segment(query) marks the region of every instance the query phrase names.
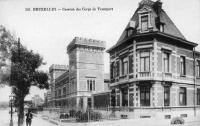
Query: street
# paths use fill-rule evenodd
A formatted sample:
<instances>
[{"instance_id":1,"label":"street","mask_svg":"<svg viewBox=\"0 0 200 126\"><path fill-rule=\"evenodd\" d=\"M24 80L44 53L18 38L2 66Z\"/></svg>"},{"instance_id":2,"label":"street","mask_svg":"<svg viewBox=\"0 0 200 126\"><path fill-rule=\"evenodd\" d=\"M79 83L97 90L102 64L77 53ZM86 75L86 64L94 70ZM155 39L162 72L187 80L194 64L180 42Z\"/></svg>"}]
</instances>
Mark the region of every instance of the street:
<instances>
[{"instance_id":1,"label":"street","mask_svg":"<svg viewBox=\"0 0 200 126\"><path fill-rule=\"evenodd\" d=\"M101 126L101 125L104 126L104 125L108 126L129 125L131 125L128 123L134 124L136 124L132 122L136 122L137 126L171 126L173 125L168 125L160 123L155 123L156 121L152 119L153 120L145 119L141 119L141 121L135 121L131 122L130 120L109 121L108 123L104 122L86 123L77 124L81 126L84 125L84 126L88 124L88 126L96 125ZM1 108L0 113L0 126L10 126L10 118L9 109L6 109L2 110ZM30 126L57 126L56 124L50 123L50 122L39 117L35 117L35 115L32 120L32 125ZM187 122L183 125L180 126L200 126L200 121L198 119L195 121L185 121ZM17 126L17 113L14 113L13 116L13 126ZM65 126L71 126L73 124L68 123L63 123L60 125ZM26 124L24 121L24 126L26 126ZM76 125L74 122L73 125Z\"/></svg>"}]
</instances>

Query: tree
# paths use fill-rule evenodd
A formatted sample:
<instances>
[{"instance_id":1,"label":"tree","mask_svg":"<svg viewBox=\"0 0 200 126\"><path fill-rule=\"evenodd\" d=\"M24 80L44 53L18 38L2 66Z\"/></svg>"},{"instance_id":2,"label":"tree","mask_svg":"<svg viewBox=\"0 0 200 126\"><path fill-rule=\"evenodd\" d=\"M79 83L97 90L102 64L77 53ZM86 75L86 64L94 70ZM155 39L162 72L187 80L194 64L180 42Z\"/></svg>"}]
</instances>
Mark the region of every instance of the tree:
<instances>
[{"instance_id":1,"label":"tree","mask_svg":"<svg viewBox=\"0 0 200 126\"><path fill-rule=\"evenodd\" d=\"M24 102L25 96L29 94L30 87L32 86L36 86L40 88L41 89L48 89L48 77L47 73L38 70L38 69L43 63L43 58L38 54L28 50L24 47L18 43L18 46L14 48L13 47L11 51L12 55L11 59L12 63L11 68L10 83L10 87L11 85L13 90L12 90L15 95L15 103L17 106L19 111L18 114L18 126L19 126L23 125L24 113Z\"/></svg>"},{"instance_id":2,"label":"tree","mask_svg":"<svg viewBox=\"0 0 200 126\"><path fill-rule=\"evenodd\" d=\"M15 41L14 37L11 34L11 33L2 26L0 26L0 85L2 86L9 83L6 82L8 82L10 74L11 62L10 57L11 59L11 51L10 51L12 47L12 46Z\"/></svg>"},{"instance_id":3,"label":"tree","mask_svg":"<svg viewBox=\"0 0 200 126\"><path fill-rule=\"evenodd\" d=\"M20 44L19 39L17 44L17 41L13 35L7 30L2 26L0 26L0 86L3 85L7 84L7 85L12 87L12 92L14 93L15 97L15 101L14 103L17 108L18 106L18 126L19 126L23 125L24 113L24 100L25 96L29 94L30 87L32 86L36 86L42 89L48 89L48 77L47 73L38 70L39 67L44 64L43 59L38 53L34 53L33 51L30 51Z\"/></svg>"}]
</instances>

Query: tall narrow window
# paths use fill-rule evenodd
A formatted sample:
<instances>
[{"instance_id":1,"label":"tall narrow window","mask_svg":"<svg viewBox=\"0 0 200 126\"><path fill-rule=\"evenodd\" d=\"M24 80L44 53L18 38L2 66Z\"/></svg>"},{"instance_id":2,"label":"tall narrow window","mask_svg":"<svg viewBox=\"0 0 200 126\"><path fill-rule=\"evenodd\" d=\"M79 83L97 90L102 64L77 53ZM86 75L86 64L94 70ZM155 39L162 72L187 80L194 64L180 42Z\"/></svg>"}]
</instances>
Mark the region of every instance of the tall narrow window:
<instances>
[{"instance_id":1,"label":"tall narrow window","mask_svg":"<svg viewBox=\"0 0 200 126\"><path fill-rule=\"evenodd\" d=\"M169 106L170 104L170 87L168 86L164 86L164 106Z\"/></svg>"},{"instance_id":2,"label":"tall narrow window","mask_svg":"<svg viewBox=\"0 0 200 126\"><path fill-rule=\"evenodd\" d=\"M87 90L90 91L90 80L87 80Z\"/></svg>"},{"instance_id":3,"label":"tall narrow window","mask_svg":"<svg viewBox=\"0 0 200 126\"><path fill-rule=\"evenodd\" d=\"M88 108L91 108L92 106L92 99L90 98L87 99Z\"/></svg>"},{"instance_id":4,"label":"tall narrow window","mask_svg":"<svg viewBox=\"0 0 200 126\"><path fill-rule=\"evenodd\" d=\"M143 31L147 31L148 29L148 15L144 15L146 16L142 16L141 19L141 30Z\"/></svg>"},{"instance_id":5,"label":"tall narrow window","mask_svg":"<svg viewBox=\"0 0 200 126\"><path fill-rule=\"evenodd\" d=\"M196 71L197 69L196 73L196 76L199 77L200 77L200 61L198 59L196 66Z\"/></svg>"},{"instance_id":6,"label":"tall narrow window","mask_svg":"<svg viewBox=\"0 0 200 126\"><path fill-rule=\"evenodd\" d=\"M59 97L61 97L61 89L59 89L58 92Z\"/></svg>"},{"instance_id":7,"label":"tall narrow window","mask_svg":"<svg viewBox=\"0 0 200 126\"><path fill-rule=\"evenodd\" d=\"M133 73L133 55L130 55L129 58L129 73Z\"/></svg>"},{"instance_id":8,"label":"tall narrow window","mask_svg":"<svg viewBox=\"0 0 200 126\"><path fill-rule=\"evenodd\" d=\"M179 96L179 101L180 105L185 106L186 104L186 88L184 87L180 87Z\"/></svg>"},{"instance_id":9,"label":"tall narrow window","mask_svg":"<svg viewBox=\"0 0 200 126\"><path fill-rule=\"evenodd\" d=\"M90 91L95 91L95 85L96 87L95 83L95 80L93 79L88 79L87 82L87 90Z\"/></svg>"},{"instance_id":10,"label":"tall narrow window","mask_svg":"<svg viewBox=\"0 0 200 126\"><path fill-rule=\"evenodd\" d=\"M200 105L200 89L197 89L197 105Z\"/></svg>"},{"instance_id":11,"label":"tall narrow window","mask_svg":"<svg viewBox=\"0 0 200 126\"><path fill-rule=\"evenodd\" d=\"M92 80L90 80L90 88L89 88L91 92L93 90L92 86L93 86Z\"/></svg>"},{"instance_id":12,"label":"tall narrow window","mask_svg":"<svg viewBox=\"0 0 200 126\"><path fill-rule=\"evenodd\" d=\"M92 90L95 91L95 80L93 80L93 85L91 86L93 86Z\"/></svg>"},{"instance_id":13,"label":"tall narrow window","mask_svg":"<svg viewBox=\"0 0 200 126\"><path fill-rule=\"evenodd\" d=\"M150 52L148 51L141 51L140 56L140 72L149 72L150 70Z\"/></svg>"},{"instance_id":14,"label":"tall narrow window","mask_svg":"<svg viewBox=\"0 0 200 126\"><path fill-rule=\"evenodd\" d=\"M119 77L120 71L120 66L119 61L116 61L116 76Z\"/></svg>"},{"instance_id":15,"label":"tall narrow window","mask_svg":"<svg viewBox=\"0 0 200 126\"><path fill-rule=\"evenodd\" d=\"M160 26L160 32L164 32L164 25L162 23Z\"/></svg>"},{"instance_id":16,"label":"tall narrow window","mask_svg":"<svg viewBox=\"0 0 200 126\"><path fill-rule=\"evenodd\" d=\"M141 106L150 106L150 87L148 86L141 86L140 89L140 102Z\"/></svg>"},{"instance_id":17,"label":"tall narrow window","mask_svg":"<svg viewBox=\"0 0 200 126\"><path fill-rule=\"evenodd\" d=\"M111 76L110 74L111 78L112 80L114 77L114 75L115 71L114 73L115 68L114 67L114 63L112 63L110 64L110 68Z\"/></svg>"},{"instance_id":18,"label":"tall narrow window","mask_svg":"<svg viewBox=\"0 0 200 126\"><path fill-rule=\"evenodd\" d=\"M63 87L63 95L67 94L66 93L66 87Z\"/></svg>"},{"instance_id":19,"label":"tall narrow window","mask_svg":"<svg viewBox=\"0 0 200 126\"><path fill-rule=\"evenodd\" d=\"M186 57L182 56L180 58L180 64L181 70L180 68L181 74L181 75L185 75L186 74L185 65L185 58Z\"/></svg>"},{"instance_id":20,"label":"tall narrow window","mask_svg":"<svg viewBox=\"0 0 200 126\"><path fill-rule=\"evenodd\" d=\"M128 63L127 58L123 58L122 61L122 75L127 75L128 73Z\"/></svg>"},{"instance_id":21,"label":"tall narrow window","mask_svg":"<svg viewBox=\"0 0 200 126\"><path fill-rule=\"evenodd\" d=\"M57 91L55 91L55 98L57 98Z\"/></svg>"},{"instance_id":22,"label":"tall narrow window","mask_svg":"<svg viewBox=\"0 0 200 126\"><path fill-rule=\"evenodd\" d=\"M170 72L169 65L169 53L164 52L163 54L163 58L164 72L166 73Z\"/></svg>"}]
</instances>

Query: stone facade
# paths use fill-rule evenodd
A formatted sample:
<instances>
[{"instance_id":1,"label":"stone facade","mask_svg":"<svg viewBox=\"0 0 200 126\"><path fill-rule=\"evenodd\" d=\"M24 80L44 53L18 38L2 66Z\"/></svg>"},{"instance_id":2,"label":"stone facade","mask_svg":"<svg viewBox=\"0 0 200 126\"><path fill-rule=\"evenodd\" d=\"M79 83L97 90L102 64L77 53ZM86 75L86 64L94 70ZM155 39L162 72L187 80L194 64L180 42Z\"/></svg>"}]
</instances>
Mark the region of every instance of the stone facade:
<instances>
[{"instance_id":1,"label":"stone facade","mask_svg":"<svg viewBox=\"0 0 200 126\"><path fill-rule=\"evenodd\" d=\"M64 65L53 64L49 69L50 83L50 88L49 86L50 90L50 96L48 101L49 107L56 107L57 103L56 104L57 93L58 91L56 87L56 79L63 74L68 71L68 66Z\"/></svg>"},{"instance_id":2,"label":"stone facade","mask_svg":"<svg viewBox=\"0 0 200 126\"><path fill-rule=\"evenodd\" d=\"M53 101L52 103L52 107L57 107L73 109L78 109L85 110L89 107L93 107L94 105L93 100L93 94L101 93L109 90L109 78L107 74L104 74L104 63L103 61L104 57L105 42L101 41L83 38L75 37L70 43L67 47L67 52L69 56L69 67L64 65L54 65L50 67L51 83L51 92Z\"/></svg>"},{"instance_id":3,"label":"stone facade","mask_svg":"<svg viewBox=\"0 0 200 126\"><path fill-rule=\"evenodd\" d=\"M92 95L93 93L102 92L104 91L104 70L103 55L105 47L105 43L106 42L89 39L75 37L73 41L69 44L67 48L67 52L69 56L69 62L70 70L69 68L70 78L70 83L75 86L71 89L73 93L74 94L70 95L76 99L76 101L75 105L79 108L87 108L88 106L92 107Z\"/></svg>"},{"instance_id":4,"label":"stone facade","mask_svg":"<svg viewBox=\"0 0 200 126\"><path fill-rule=\"evenodd\" d=\"M199 70L199 65L195 65L199 62L199 52L195 51L196 43L188 41L181 33L170 19L162 8L162 3L159 1L154 2L150 0L142 0L139 5L139 6L116 44L107 51L110 55L110 64L111 82L110 86L112 90L115 90L116 103L117 107L133 107L163 108L189 108L192 110L200 106L197 104L200 99L196 89L200 89Z\"/></svg>"}]
</instances>

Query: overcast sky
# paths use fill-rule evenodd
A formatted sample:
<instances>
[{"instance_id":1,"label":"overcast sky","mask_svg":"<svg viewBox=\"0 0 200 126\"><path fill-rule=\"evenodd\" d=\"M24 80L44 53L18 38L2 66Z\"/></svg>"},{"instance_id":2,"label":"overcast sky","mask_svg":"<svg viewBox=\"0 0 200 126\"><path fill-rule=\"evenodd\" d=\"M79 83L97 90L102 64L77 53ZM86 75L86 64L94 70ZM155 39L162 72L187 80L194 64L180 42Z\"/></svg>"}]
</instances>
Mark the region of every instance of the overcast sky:
<instances>
[{"instance_id":1,"label":"overcast sky","mask_svg":"<svg viewBox=\"0 0 200 126\"><path fill-rule=\"evenodd\" d=\"M47 65L42 67L41 69L48 71L49 66L52 64L68 64L68 56L66 53L66 47L72 40L75 36L88 38L106 41L107 49L116 43L129 20L138 6L138 3L142 0L58 0L60 1L54 0L0 0L0 24L4 26L14 34L21 39L21 43L28 48L40 53ZM163 8L169 16L186 38L188 40L200 44L200 0L161 0L163 3ZM82 11L44 11L46 12L38 11L40 12L32 11L25 11L25 8L55 8L59 9L66 8L99 8L113 8L113 11ZM9 88L1 88L0 91L3 95L0 96L0 102L8 99L9 92ZM28 98L38 93L42 96L44 91L40 91L36 88L31 88L31 94ZM109 59L108 54L105 54L105 72L109 72L108 63L109 65ZM196 49L200 49L199 47Z\"/></svg>"}]
</instances>

